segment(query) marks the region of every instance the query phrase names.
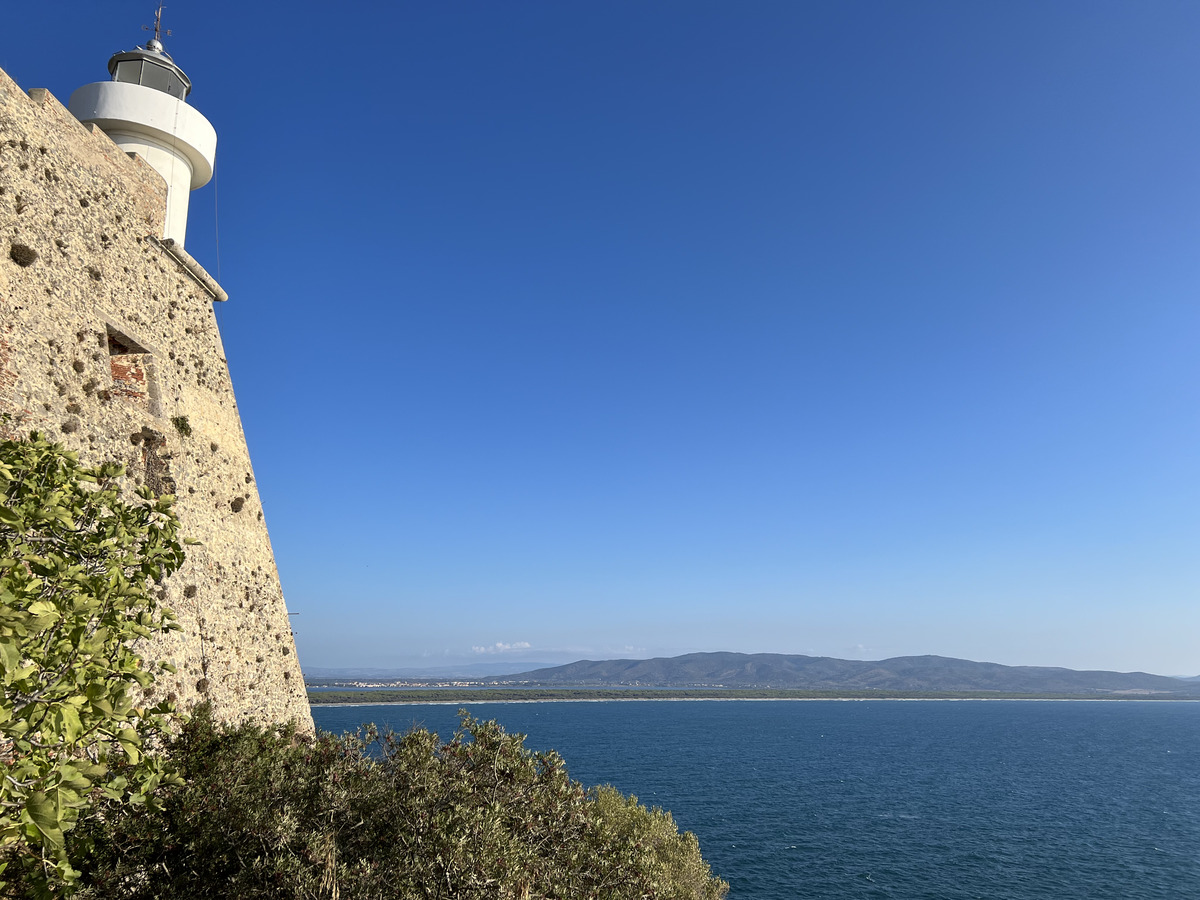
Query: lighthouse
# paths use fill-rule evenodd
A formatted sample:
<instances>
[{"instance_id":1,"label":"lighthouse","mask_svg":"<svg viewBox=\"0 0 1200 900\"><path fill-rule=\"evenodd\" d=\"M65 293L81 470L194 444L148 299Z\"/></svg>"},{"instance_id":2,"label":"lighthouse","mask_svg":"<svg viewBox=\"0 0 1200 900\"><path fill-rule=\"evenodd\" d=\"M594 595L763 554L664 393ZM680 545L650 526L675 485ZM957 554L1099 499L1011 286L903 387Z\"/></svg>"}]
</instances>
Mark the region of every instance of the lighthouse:
<instances>
[{"instance_id":1,"label":"lighthouse","mask_svg":"<svg viewBox=\"0 0 1200 900\"><path fill-rule=\"evenodd\" d=\"M108 62L110 81L87 84L73 92L67 109L84 124L95 124L125 152L138 154L163 177L167 185L167 205L163 237L172 239L180 246L184 245L190 191L205 185L212 177L216 143L216 131L204 116L184 102L191 91L191 81L164 48L161 39L161 6L155 21L155 36L142 47L114 54Z\"/></svg>"}]
</instances>

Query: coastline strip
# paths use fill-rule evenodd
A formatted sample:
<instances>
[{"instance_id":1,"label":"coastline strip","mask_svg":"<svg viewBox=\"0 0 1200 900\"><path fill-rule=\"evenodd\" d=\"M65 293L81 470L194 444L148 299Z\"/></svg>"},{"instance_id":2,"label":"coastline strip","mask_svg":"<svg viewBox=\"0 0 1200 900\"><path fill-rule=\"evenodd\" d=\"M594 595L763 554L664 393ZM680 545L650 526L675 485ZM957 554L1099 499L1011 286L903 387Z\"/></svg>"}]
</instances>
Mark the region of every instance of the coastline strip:
<instances>
[{"instance_id":1,"label":"coastline strip","mask_svg":"<svg viewBox=\"0 0 1200 900\"><path fill-rule=\"evenodd\" d=\"M308 691L309 705L387 705L472 703L603 702L675 700L682 701L715 700L721 701L746 700L868 701L873 700L995 700L1115 702L1126 701L1176 701L1199 702L1195 696L1135 694L1044 694L971 691L952 692L822 691L785 690L675 690L550 689L538 689L427 690L386 690Z\"/></svg>"}]
</instances>

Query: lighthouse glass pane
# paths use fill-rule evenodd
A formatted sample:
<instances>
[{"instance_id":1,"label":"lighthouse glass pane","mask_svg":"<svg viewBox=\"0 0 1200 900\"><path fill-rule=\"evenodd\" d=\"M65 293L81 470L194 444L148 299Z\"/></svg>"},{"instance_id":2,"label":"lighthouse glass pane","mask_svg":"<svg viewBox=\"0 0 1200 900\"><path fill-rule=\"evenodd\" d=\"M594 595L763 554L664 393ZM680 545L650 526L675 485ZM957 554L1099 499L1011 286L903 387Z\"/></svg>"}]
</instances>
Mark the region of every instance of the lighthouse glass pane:
<instances>
[{"instance_id":1,"label":"lighthouse glass pane","mask_svg":"<svg viewBox=\"0 0 1200 900\"><path fill-rule=\"evenodd\" d=\"M118 63L116 69L114 80L118 82L139 83L142 65L140 60L126 60Z\"/></svg>"},{"instance_id":2,"label":"lighthouse glass pane","mask_svg":"<svg viewBox=\"0 0 1200 900\"><path fill-rule=\"evenodd\" d=\"M163 67L147 62L144 66L141 83L145 86L164 92L170 93L170 85L173 75L171 71Z\"/></svg>"}]
</instances>

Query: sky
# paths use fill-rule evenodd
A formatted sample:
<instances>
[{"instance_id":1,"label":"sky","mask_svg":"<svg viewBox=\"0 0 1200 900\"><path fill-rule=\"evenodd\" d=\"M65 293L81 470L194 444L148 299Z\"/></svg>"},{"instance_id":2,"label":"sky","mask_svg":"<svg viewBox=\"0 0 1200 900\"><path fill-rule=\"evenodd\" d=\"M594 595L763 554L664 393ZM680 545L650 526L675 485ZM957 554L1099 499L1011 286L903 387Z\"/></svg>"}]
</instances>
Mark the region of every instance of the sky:
<instances>
[{"instance_id":1,"label":"sky","mask_svg":"<svg viewBox=\"0 0 1200 900\"><path fill-rule=\"evenodd\" d=\"M237 4L178 0L165 8L166 46L195 84L189 100L218 130L216 179L192 195L186 247L231 294L217 313L303 667L511 665L725 650L872 659L930 654L1023 665L1200 675L1200 253L1200 4L1179 2L843 2L676 0ZM107 56L145 40L153 3L67 1L6 9L0 64L23 88L46 87L64 102L78 85L106 79Z\"/></svg>"}]
</instances>

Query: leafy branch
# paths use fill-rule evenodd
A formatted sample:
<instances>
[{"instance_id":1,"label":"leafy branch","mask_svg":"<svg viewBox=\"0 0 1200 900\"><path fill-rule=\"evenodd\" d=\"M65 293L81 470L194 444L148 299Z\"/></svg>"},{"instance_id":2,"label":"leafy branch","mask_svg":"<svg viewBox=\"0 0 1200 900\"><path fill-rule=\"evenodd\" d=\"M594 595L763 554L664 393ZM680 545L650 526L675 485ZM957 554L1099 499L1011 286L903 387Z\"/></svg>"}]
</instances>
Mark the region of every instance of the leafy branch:
<instances>
[{"instance_id":1,"label":"leafy branch","mask_svg":"<svg viewBox=\"0 0 1200 900\"><path fill-rule=\"evenodd\" d=\"M156 497L144 486L131 499L122 496L123 467L112 462L89 468L81 466L77 456L33 432L27 441L0 441L0 848L6 860L0 870L13 861L45 897L70 886L78 875L70 861L65 837L83 812L105 801L145 805L158 785L180 781L163 758L143 753L145 744L168 731L175 717L171 703L146 704L147 691L168 665L144 661L135 642L177 627L170 612L159 605L153 589L182 564L184 555L170 496ZM113 774L113 760L120 760L120 774Z\"/></svg>"}]
</instances>

